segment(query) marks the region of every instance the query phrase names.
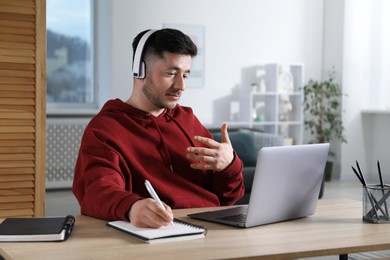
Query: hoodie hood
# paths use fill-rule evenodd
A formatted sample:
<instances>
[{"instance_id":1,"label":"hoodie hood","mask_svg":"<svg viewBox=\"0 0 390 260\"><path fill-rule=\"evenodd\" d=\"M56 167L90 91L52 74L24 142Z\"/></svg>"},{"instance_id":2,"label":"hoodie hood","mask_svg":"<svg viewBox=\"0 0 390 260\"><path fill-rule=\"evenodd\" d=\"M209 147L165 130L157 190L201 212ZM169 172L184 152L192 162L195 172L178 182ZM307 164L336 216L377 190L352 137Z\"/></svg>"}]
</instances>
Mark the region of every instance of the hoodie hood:
<instances>
[{"instance_id":1,"label":"hoodie hood","mask_svg":"<svg viewBox=\"0 0 390 260\"><path fill-rule=\"evenodd\" d=\"M101 108L101 113L124 113L129 115L133 117L142 117L140 118L155 117L153 115L148 112L138 109L119 99L112 99L114 100L110 100ZM167 109L157 117L161 117L167 115L169 116L166 118L171 118L173 117L175 112L180 106L178 103L175 108L171 109Z\"/></svg>"},{"instance_id":2,"label":"hoodie hood","mask_svg":"<svg viewBox=\"0 0 390 260\"><path fill-rule=\"evenodd\" d=\"M161 156L163 161L167 162L167 164L172 171L172 157L169 151L166 141L167 136L171 135L172 139L176 135L182 134L187 140L189 146L195 146L193 138L195 134L191 128L186 127L188 123L187 121L191 120L189 114L191 114L193 118L195 118L192 113L192 109L187 107L181 107L180 105L176 105L174 109L167 109L157 117L145 111L138 109L119 99L115 99L113 100L109 100L103 107L100 113L100 116L108 116L122 122L125 126L127 120L132 121L132 129L135 131L134 127L137 125L148 131L153 131L150 129L155 129L156 133L158 136ZM169 132L173 129L174 134L173 136L167 132ZM167 124L171 130L167 131ZM196 134L200 134L200 132Z\"/></svg>"}]
</instances>

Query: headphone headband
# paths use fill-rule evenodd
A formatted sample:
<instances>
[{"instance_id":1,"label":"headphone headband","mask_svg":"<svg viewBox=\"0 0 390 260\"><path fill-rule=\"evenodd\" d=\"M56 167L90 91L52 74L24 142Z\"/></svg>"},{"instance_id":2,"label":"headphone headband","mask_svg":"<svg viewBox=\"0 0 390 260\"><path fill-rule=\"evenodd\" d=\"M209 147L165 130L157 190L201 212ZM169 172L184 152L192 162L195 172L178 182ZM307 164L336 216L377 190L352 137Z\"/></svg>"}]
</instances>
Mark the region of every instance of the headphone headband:
<instances>
[{"instance_id":1,"label":"headphone headband","mask_svg":"<svg viewBox=\"0 0 390 260\"><path fill-rule=\"evenodd\" d=\"M145 78L145 62L141 60L143 52L144 46L147 40L150 36L152 34L156 31L154 30L149 30L142 36L136 48L135 55L134 53L133 70L133 77L142 79Z\"/></svg>"}]
</instances>

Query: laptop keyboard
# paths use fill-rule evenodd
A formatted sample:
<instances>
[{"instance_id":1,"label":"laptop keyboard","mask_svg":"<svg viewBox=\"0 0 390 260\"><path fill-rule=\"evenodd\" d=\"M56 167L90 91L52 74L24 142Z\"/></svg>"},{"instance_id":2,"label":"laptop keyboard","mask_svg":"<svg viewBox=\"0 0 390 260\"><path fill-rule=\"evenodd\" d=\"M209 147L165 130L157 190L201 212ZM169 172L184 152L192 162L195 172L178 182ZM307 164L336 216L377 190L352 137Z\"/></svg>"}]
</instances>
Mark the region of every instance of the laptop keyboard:
<instances>
[{"instance_id":1,"label":"laptop keyboard","mask_svg":"<svg viewBox=\"0 0 390 260\"><path fill-rule=\"evenodd\" d=\"M218 218L217 219L239 223L244 223L246 219L247 215L245 214L238 214L236 215L226 216Z\"/></svg>"}]
</instances>

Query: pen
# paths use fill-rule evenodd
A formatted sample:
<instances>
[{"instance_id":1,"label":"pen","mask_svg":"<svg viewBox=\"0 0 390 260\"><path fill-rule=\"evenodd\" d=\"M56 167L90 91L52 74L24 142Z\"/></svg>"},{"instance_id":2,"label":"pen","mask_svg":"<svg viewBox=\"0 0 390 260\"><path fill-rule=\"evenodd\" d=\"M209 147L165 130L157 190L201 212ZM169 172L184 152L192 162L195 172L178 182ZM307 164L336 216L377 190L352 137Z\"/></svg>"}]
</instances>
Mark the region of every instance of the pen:
<instances>
[{"instance_id":1,"label":"pen","mask_svg":"<svg viewBox=\"0 0 390 260\"><path fill-rule=\"evenodd\" d=\"M149 181L147 180L145 180L145 184L146 188L153 199L158 203L161 208L165 209L165 208L162 202L159 198L153 187ZM171 225L174 227L175 226L172 220Z\"/></svg>"}]
</instances>

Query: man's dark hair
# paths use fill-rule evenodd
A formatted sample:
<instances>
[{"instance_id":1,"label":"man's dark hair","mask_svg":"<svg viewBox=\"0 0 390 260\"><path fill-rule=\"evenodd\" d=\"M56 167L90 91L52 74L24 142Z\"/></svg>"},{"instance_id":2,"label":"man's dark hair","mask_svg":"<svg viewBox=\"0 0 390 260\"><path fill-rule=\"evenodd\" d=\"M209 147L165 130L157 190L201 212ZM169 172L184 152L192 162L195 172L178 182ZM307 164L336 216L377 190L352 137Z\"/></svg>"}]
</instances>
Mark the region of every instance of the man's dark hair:
<instances>
[{"instance_id":1,"label":"man's dark hair","mask_svg":"<svg viewBox=\"0 0 390 260\"><path fill-rule=\"evenodd\" d=\"M189 55L193 57L197 55L197 47L194 43L189 36L178 30L169 28L165 28L154 32L150 35L145 44L141 60L144 60L145 55L155 55L163 59L163 52L169 52L177 54ZM133 50L133 58L135 53L136 48L141 38L148 30L146 30L138 34L134 39L132 44Z\"/></svg>"}]
</instances>

